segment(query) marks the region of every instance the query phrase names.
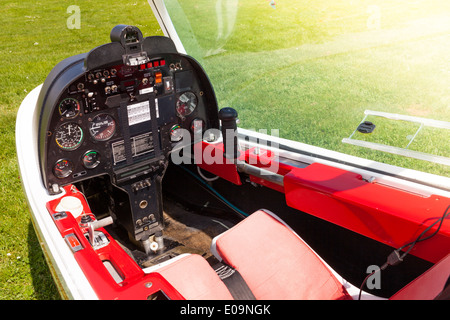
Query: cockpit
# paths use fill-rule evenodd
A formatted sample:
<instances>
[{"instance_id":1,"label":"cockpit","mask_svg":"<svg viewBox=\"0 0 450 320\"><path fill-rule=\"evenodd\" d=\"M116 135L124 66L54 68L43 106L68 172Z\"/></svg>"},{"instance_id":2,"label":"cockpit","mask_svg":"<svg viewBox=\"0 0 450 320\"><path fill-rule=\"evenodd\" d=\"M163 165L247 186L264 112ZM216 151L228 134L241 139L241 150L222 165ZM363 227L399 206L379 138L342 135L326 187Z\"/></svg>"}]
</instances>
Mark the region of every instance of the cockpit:
<instances>
[{"instance_id":1,"label":"cockpit","mask_svg":"<svg viewBox=\"0 0 450 320\"><path fill-rule=\"evenodd\" d=\"M352 278L355 269L370 265L366 252L384 258L387 249L417 243L408 243L413 235L435 228L437 237L414 250L410 263L389 280L394 280L384 295L388 297L433 264L442 261L448 266L449 226L441 223L450 214L447 193L434 185L417 187L414 182L394 176L380 166L374 169L368 164L321 149L247 130L237 130L238 113L231 107L219 107L213 87L207 74L196 59L179 51L172 38L160 36L145 37L137 26L117 25L110 33L111 42L64 60L55 66L46 79L24 102L18 118L27 120L18 129L18 146L30 132L34 139L29 150L21 144L18 154L24 185L38 230L49 245L60 270L68 271L64 279L73 296L82 298L207 299L352 299L359 290L352 284L363 280L355 276L350 284L337 278L312 247ZM240 271L252 290L237 293L226 279ZM324 233L339 244L337 252L321 237ZM326 287L325 291L313 291L310 287ZM26 164L28 153L37 158ZM296 232L312 242L311 248ZM431 225L430 216L441 217ZM243 285L240 279L237 286L239 292ZM281 219L270 210L281 213Z\"/></svg>"},{"instance_id":2,"label":"cockpit","mask_svg":"<svg viewBox=\"0 0 450 320\"><path fill-rule=\"evenodd\" d=\"M178 53L170 39L163 37L144 37L138 28L119 24L111 32L111 43L96 48L89 52L65 60L58 64L48 77L40 94L39 143L40 164L43 182L50 194L59 194L62 187L98 177L106 176L115 192L123 193L127 204L115 211L115 216L135 240L142 240L162 230L162 205L161 182L169 160L169 155L174 147L183 143L190 145L195 136L202 136L207 129L219 128L218 109L212 86L199 64L191 57Z\"/></svg>"}]
</instances>

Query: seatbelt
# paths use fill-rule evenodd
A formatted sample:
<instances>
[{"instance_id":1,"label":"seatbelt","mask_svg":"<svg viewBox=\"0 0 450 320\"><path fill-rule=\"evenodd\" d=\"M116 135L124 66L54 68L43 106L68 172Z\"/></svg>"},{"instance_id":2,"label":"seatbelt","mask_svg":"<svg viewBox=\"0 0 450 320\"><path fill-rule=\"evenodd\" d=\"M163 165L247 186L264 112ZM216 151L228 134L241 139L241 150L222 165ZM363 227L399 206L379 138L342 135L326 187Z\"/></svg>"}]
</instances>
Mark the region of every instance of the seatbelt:
<instances>
[{"instance_id":1,"label":"seatbelt","mask_svg":"<svg viewBox=\"0 0 450 320\"><path fill-rule=\"evenodd\" d=\"M219 277L224 283L235 300L256 300L256 299L252 292L243 278L238 271L230 266L220 262L213 266L213 268Z\"/></svg>"}]
</instances>

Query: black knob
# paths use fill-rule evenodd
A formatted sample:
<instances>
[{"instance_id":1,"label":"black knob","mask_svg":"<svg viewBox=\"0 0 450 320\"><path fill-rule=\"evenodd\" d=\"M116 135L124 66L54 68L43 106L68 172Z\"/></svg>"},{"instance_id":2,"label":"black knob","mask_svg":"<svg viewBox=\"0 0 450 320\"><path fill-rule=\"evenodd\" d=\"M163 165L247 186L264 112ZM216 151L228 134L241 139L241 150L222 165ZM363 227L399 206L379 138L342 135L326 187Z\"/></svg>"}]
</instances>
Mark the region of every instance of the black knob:
<instances>
[{"instance_id":1,"label":"black knob","mask_svg":"<svg viewBox=\"0 0 450 320\"><path fill-rule=\"evenodd\" d=\"M92 222L93 220L90 215L86 214L83 214L81 217L80 222L80 226L83 227L87 227L89 222Z\"/></svg>"},{"instance_id":2,"label":"black knob","mask_svg":"<svg viewBox=\"0 0 450 320\"><path fill-rule=\"evenodd\" d=\"M236 110L230 107L224 107L226 108L222 108L219 112L219 119L222 121L229 121L233 120L235 125L238 115L238 114Z\"/></svg>"},{"instance_id":3,"label":"black knob","mask_svg":"<svg viewBox=\"0 0 450 320\"><path fill-rule=\"evenodd\" d=\"M82 222L80 223L87 223L92 221L92 220L91 216L87 215L88 214L83 214L80 221Z\"/></svg>"},{"instance_id":4,"label":"black knob","mask_svg":"<svg viewBox=\"0 0 450 320\"><path fill-rule=\"evenodd\" d=\"M224 148L224 155L226 158L235 159L239 157L240 153L238 146L237 133L237 123L236 123L238 115L236 110L229 107L224 107L219 112L219 118L222 123L221 129L222 133Z\"/></svg>"}]
</instances>

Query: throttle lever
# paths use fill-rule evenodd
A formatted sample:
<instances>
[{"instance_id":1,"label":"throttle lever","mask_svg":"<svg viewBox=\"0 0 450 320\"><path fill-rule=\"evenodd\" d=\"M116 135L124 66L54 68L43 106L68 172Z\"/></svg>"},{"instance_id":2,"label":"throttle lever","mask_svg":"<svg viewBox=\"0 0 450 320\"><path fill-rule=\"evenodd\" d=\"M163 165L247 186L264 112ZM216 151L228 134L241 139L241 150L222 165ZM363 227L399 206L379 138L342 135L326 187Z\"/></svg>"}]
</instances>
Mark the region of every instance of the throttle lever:
<instances>
[{"instance_id":1,"label":"throttle lever","mask_svg":"<svg viewBox=\"0 0 450 320\"><path fill-rule=\"evenodd\" d=\"M88 223L88 226L89 240L92 246L94 246L94 232L95 230L112 224L113 222L113 218L110 216L99 220L98 220L91 222Z\"/></svg>"}]
</instances>

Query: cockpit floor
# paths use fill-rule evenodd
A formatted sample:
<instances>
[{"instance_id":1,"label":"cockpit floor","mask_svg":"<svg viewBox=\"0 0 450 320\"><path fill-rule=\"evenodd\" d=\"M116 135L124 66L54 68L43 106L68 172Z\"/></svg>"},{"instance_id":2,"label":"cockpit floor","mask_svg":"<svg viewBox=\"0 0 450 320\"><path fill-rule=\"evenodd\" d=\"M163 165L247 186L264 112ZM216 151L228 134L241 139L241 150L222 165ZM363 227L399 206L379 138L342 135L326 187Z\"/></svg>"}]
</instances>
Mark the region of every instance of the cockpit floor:
<instances>
[{"instance_id":1,"label":"cockpit floor","mask_svg":"<svg viewBox=\"0 0 450 320\"><path fill-rule=\"evenodd\" d=\"M215 260L210 250L212 239L233 226L232 222L223 219L194 212L185 208L181 204L171 201L164 200L164 219L165 227L163 231L164 243L164 248L154 253L147 255L130 241L124 240L124 236L120 235L120 230L108 230L130 256L143 268L149 267L163 262L183 253L193 253L198 254L209 260Z\"/></svg>"}]
</instances>

